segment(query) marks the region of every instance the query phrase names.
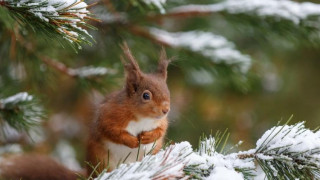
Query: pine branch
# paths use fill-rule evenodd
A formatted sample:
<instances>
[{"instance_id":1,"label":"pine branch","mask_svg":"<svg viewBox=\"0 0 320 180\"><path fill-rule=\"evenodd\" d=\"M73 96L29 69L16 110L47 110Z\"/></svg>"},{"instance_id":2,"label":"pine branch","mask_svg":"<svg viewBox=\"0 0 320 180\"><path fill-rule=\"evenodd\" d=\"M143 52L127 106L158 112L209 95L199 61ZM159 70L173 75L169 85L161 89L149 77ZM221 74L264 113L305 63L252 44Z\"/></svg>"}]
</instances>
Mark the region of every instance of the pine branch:
<instances>
[{"instance_id":1,"label":"pine branch","mask_svg":"<svg viewBox=\"0 0 320 180\"><path fill-rule=\"evenodd\" d=\"M100 77L108 74L112 75L116 74L116 70L103 67L95 67L89 66L76 69L68 67L60 61L49 58L50 57L40 55L35 51L34 46L32 43L26 41L23 37L18 34L16 36L17 41L30 53L34 54L37 58L50 67L62 73L63 74L73 78L78 78L86 80L95 80Z\"/></svg>"},{"instance_id":2,"label":"pine branch","mask_svg":"<svg viewBox=\"0 0 320 180\"><path fill-rule=\"evenodd\" d=\"M76 69L70 68L68 67L64 64L56 60L43 56L39 58L44 62L44 63L62 73L68 76L73 78L77 78L88 79L88 80L92 79L109 74L115 74L116 72L115 70L106 68L104 67L95 67L89 66L83 67Z\"/></svg>"},{"instance_id":3,"label":"pine branch","mask_svg":"<svg viewBox=\"0 0 320 180\"><path fill-rule=\"evenodd\" d=\"M161 45L167 47L174 47L171 44L160 38L159 38L152 33L148 29L135 25L128 25L126 26L128 29L132 34L140 36L144 38L148 39L153 42Z\"/></svg>"},{"instance_id":4,"label":"pine branch","mask_svg":"<svg viewBox=\"0 0 320 180\"><path fill-rule=\"evenodd\" d=\"M234 44L223 37L209 32L196 31L182 32L176 32L174 33L165 31L160 29L152 28L148 29L137 25L130 25L130 23L123 23L124 28L129 31L133 34L147 39L155 43L166 47L177 48L181 48L201 55L211 60L212 64L222 64L226 65L235 71L244 74L250 69L251 65L251 59L249 55L245 55L236 49ZM109 26L108 22L104 22L104 24L99 24L103 27Z\"/></svg>"},{"instance_id":5,"label":"pine branch","mask_svg":"<svg viewBox=\"0 0 320 180\"><path fill-rule=\"evenodd\" d=\"M237 180L246 179L253 179L257 174L253 171L256 169L255 160L262 169L268 179L309 179L311 180L320 178L320 130L312 131L304 127L304 121L290 126L286 125L274 127L266 132L258 141L257 148L242 152L226 154L232 147L228 150L225 150L225 145L228 139L228 135L227 131L216 133L216 140L211 136L207 137L203 136L200 138L198 150L193 150L188 142L180 143L170 147L156 155L150 155L144 158L142 162L138 162L127 165L122 165L117 169L109 173L102 173L99 179L119 179L120 177L124 179L137 178L153 179L151 174L159 170L158 162L161 161L163 166L170 166L175 160L178 154L189 154L184 157L184 164L177 167L183 167L184 174L181 174L180 170L176 172L181 177L192 179L233 179ZM178 168L171 169L171 171L162 171L166 174L174 173ZM235 147L242 143L240 141ZM163 159L170 159L164 162Z\"/></svg>"},{"instance_id":6,"label":"pine branch","mask_svg":"<svg viewBox=\"0 0 320 180\"><path fill-rule=\"evenodd\" d=\"M275 127L267 131L257 143L257 146L255 154L255 158L268 177L268 179L280 178L283 179L296 179L294 178L302 179L320 179L320 131L312 131L304 127L305 122L301 122L291 126L287 125Z\"/></svg>"},{"instance_id":7,"label":"pine branch","mask_svg":"<svg viewBox=\"0 0 320 180\"><path fill-rule=\"evenodd\" d=\"M169 147L155 155L149 155L145 156L141 162L138 162L127 165L123 164L117 169L111 172L107 173L105 172L101 173L97 180L116 179L121 179L125 180L128 179L133 180L148 179L152 180L163 179L171 179L184 177L184 173L183 170L187 162L187 158L192 151L191 144L183 142L179 144L169 146Z\"/></svg>"},{"instance_id":8,"label":"pine branch","mask_svg":"<svg viewBox=\"0 0 320 180\"><path fill-rule=\"evenodd\" d=\"M164 14L165 12L164 4L166 3L166 0L141 0L141 2L146 4L147 5L152 9L152 8L157 9L161 12L160 13Z\"/></svg>"},{"instance_id":9,"label":"pine branch","mask_svg":"<svg viewBox=\"0 0 320 180\"><path fill-rule=\"evenodd\" d=\"M232 67L235 70L237 70L245 74L249 69L251 65L251 59L248 55L244 55L233 47L236 46L231 42L227 41L223 36L216 35L212 33L208 32L197 31L181 32L175 32L173 33L158 29L152 28L151 27L150 32L157 40L176 48L187 48L187 49L200 54L212 60L216 64L225 64Z\"/></svg>"},{"instance_id":10,"label":"pine branch","mask_svg":"<svg viewBox=\"0 0 320 180\"><path fill-rule=\"evenodd\" d=\"M19 23L20 27L29 26L34 32L43 34L50 39L61 38L65 39L77 48L81 48L81 43L83 43L91 45L92 37L84 28L85 26L91 29L95 28L87 23L88 20L95 20L97 21L87 9L88 5L81 0L68 1L68 0L55 1L51 0L36 1L34 0L23 1L13 0L1 0L0 6L5 7L10 15L12 17Z\"/></svg>"},{"instance_id":11,"label":"pine branch","mask_svg":"<svg viewBox=\"0 0 320 180\"><path fill-rule=\"evenodd\" d=\"M309 179L311 180L320 178L320 131L312 131L304 127L305 122L301 122L294 125L286 125L274 127L266 132L258 141L256 149L245 152L239 153L238 158L243 159L254 158L260 166L268 179Z\"/></svg>"},{"instance_id":12,"label":"pine branch","mask_svg":"<svg viewBox=\"0 0 320 180\"><path fill-rule=\"evenodd\" d=\"M151 22L161 22L162 19L186 18L191 17L200 17L213 15L217 14L224 17L228 23L234 24L243 29L250 28L254 28L255 31L264 34L270 34L280 35L279 37L290 40L294 40L299 43L304 42L316 44L320 44L314 39L319 39L318 33L320 29L319 23L320 9L320 4L309 2L297 2L289 0L280 0L282 1L274 0L265 1L255 0L225 0L212 4L198 4L184 5L172 8L165 14L149 14L147 19Z\"/></svg>"},{"instance_id":13,"label":"pine branch","mask_svg":"<svg viewBox=\"0 0 320 180\"><path fill-rule=\"evenodd\" d=\"M18 131L27 130L31 127L39 124L43 117L44 117L44 113L37 100L32 96L25 92L22 92L6 98L4 98L0 99L0 124L2 120L2 123L6 122L7 123L12 127L18 130Z\"/></svg>"},{"instance_id":14,"label":"pine branch","mask_svg":"<svg viewBox=\"0 0 320 180\"><path fill-rule=\"evenodd\" d=\"M166 14L150 16L150 18L155 19L173 17L179 17L183 18L187 17L204 16L211 15L217 13L225 12L236 15L237 14L242 14L255 15L262 18L266 17L270 17L283 19L291 21L298 24L307 19L311 17L320 16L320 5L315 3L307 2L303 2L301 3L288 0L284 0L280 1L276 0L263 1L255 0L226 0L215 4L199 5L195 4L191 5L185 5L174 8L170 10Z\"/></svg>"},{"instance_id":15,"label":"pine branch","mask_svg":"<svg viewBox=\"0 0 320 180\"><path fill-rule=\"evenodd\" d=\"M255 167L253 162L253 158L240 159L236 153L224 155L229 151L238 146L243 142L241 141L233 147L228 150L225 149L226 142L228 141L229 135L228 131L226 130L223 132L218 131L215 135L216 138L213 138L212 135L208 136L208 137L204 135L200 137L198 149L194 151L191 155L187 165L185 169L184 168L185 173L191 177L191 179L216 179L225 178L229 177L229 179L251 179L254 175L253 171Z\"/></svg>"},{"instance_id":16,"label":"pine branch","mask_svg":"<svg viewBox=\"0 0 320 180\"><path fill-rule=\"evenodd\" d=\"M162 13L162 14L166 12L165 8L164 8L166 1L167 0L129 0L131 1L121 2L121 4L127 7L134 7L131 9L138 10L142 13L144 13L150 11L154 11ZM118 1L113 1L116 2Z\"/></svg>"}]
</instances>

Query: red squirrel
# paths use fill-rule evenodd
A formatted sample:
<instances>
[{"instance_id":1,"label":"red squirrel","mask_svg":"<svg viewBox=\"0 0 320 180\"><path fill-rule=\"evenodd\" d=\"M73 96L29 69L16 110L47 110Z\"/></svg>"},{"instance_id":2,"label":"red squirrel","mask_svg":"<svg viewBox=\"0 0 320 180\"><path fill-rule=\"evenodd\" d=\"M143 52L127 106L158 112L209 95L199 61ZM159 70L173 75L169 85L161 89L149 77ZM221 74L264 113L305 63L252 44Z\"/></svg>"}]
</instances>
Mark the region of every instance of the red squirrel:
<instances>
[{"instance_id":1,"label":"red squirrel","mask_svg":"<svg viewBox=\"0 0 320 180\"><path fill-rule=\"evenodd\" d=\"M92 124L87 143L87 155L86 159L89 164L87 167L87 177L92 173L92 167L97 167L98 173L107 167L109 172L115 168L117 164L134 162L142 159L144 154L150 153L155 154L161 149L168 125L167 116L170 109L170 93L166 84L167 74L167 68L169 61L163 48L161 52L158 67L156 73L146 74L141 71L138 64L129 49L126 43L122 47L126 60L122 58L126 74L126 83L124 89L110 94L99 107L96 120ZM0 179L25 180L58 180L62 179L69 180L74 180L78 177L76 173L59 164L49 157L40 155L17 155L19 156L0 157Z\"/></svg>"},{"instance_id":2,"label":"red squirrel","mask_svg":"<svg viewBox=\"0 0 320 180\"><path fill-rule=\"evenodd\" d=\"M142 159L144 154L151 153L156 153L161 149L163 141L168 125L167 116L170 109L170 93L166 84L167 74L167 67L169 63L164 50L161 51L158 67L156 73L146 74L141 71L138 64L129 49L126 43L122 46L126 60L121 58L125 68L126 76L126 82L125 87L121 90L110 94L100 106L98 112L98 116L92 127L89 137L87 148L87 161L91 163L95 167L100 163L99 171L108 167L109 171L113 169L120 163L127 163L134 162ZM90 172L90 168L86 169Z\"/></svg>"}]
</instances>

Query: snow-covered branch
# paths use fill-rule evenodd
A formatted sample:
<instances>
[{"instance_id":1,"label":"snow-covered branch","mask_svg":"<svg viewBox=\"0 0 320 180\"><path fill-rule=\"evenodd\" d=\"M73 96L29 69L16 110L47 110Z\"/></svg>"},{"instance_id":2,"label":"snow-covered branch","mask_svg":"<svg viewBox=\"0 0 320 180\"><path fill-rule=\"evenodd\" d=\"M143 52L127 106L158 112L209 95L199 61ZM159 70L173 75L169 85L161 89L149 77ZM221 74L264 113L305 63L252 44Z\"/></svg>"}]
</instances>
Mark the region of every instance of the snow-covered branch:
<instances>
[{"instance_id":1,"label":"snow-covered branch","mask_svg":"<svg viewBox=\"0 0 320 180\"><path fill-rule=\"evenodd\" d=\"M18 130L23 130L27 129L31 126L38 124L42 119L43 115L43 111L42 109L38 104L37 100L34 99L34 97L25 92L21 92L9 97L0 99L0 125L2 120L3 121L7 123L12 127L13 127Z\"/></svg>"},{"instance_id":2,"label":"snow-covered branch","mask_svg":"<svg viewBox=\"0 0 320 180\"><path fill-rule=\"evenodd\" d=\"M1 104L0 108L4 109L9 106L14 106L22 102L28 102L32 100L33 98L34 97L25 92L22 92L14 95L0 100Z\"/></svg>"},{"instance_id":3,"label":"snow-covered branch","mask_svg":"<svg viewBox=\"0 0 320 180\"><path fill-rule=\"evenodd\" d=\"M257 146L255 154L255 157L268 178L273 179L282 177L285 179L320 179L320 131L313 131L305 128L304 123L305 122L301 122L291 126L287 125L274 127L266 132L257 142ZM290 172L296 172L291 174Z\"/></svg>"},{"instance_id":4,"label":"snow-covered branch","mask_svg":"<svg viewBox=\"0 0 320 180\"><path fill-rule=\"evenodd\" d=\"M82 0L25 0L21 1L15 0L4 0L0 5L6 8L11 16L12 17L19 22L20 25L27 25L31 27L37 33L41 32L50 38L56 36L60 36L72 43L78 45L78 48L80 48L80 43L84 42L90 44L91 36L83 27L92 27L87 24L86 20L95 20L87 9L88 5Z\"/></svg>"},{"instance_id":5,"label":"snow-covered branch","mask_svg":"<svg viewBox=\"0 0 320 180\"><path fill-rule=\"evenodd\" d=\"M143 2L149 5L152 5L159 9L159 10L161 13L165 13L164 5L166 2L166 0L142 0Z\"/></svg>"},{"instance_id":6,"label":"snow-covered branch","mask_svg":"<svg viewBox=\"0 0 320 180\"><path fill-rule=\"evenodd\" d=\"M172 145L155 155L149 155L145 156L141 162L138 162L127 165L123 164L117 169L109 173L102 173L96 180L117 179L129 180L152 179L169 179L183 177L184 175L183 170L187 163L188 157L192 151L191 145L187 142L183 142L178 144Z\"/></svg>"},{"instance_id":7,"label":"snow-covered branch","mask_svg":"<svg viewBox=\"0 0 320 180\"><path fill-rule=\"evenodd\" d=\"M224 11L231 14L243 14L256 15L262 17L271 17L279 19L283 19L291 21L296 24L298 24L302 21L311 17L318 16L320 15L320 4L317 4L309 2L304 2L300 3L289 0L270 0L266 1L256 0L227 0L219 3L214 4L202 5L187 5L174 8L169 11L165 16L177 16L200 15L205 15L222 12Z\"/></svg>"},{"instance_id":8,"label":"snow-covered branch","mask_svg":"<svg viewBox=\"0 0 320 180\"><path fill-rule=\"evenodd\" d=\"M115 74L115 70L106 68L104 67L100 67L86 66L79 68L70 68L68 67L64 64L60 62L50 58L46 57L40 57L40 58L44 63L62 73L70 77L83 78L89 79L92 78L103 76L109 74Z\"/></svg>"},{"instance_id":9,"label":"snow-covered branch","mask_svg":"<svg viewBox=\"0 0 320 180\"><path fill-rule=\"evenodd\" d=\"M187 142L178 143L169 147L155 155L148 155L142 161L126 165L123 164L117 169L109 173L103 172L98 179L102 180L109 179L142 179L156 179L159 177L182 177L192 179L230 179L237 180L261 178L267 177L269 179L320 179L320 131L313 131L304 127L304 121L291 126L287 125L274 127L267 131L257 142L256 148L247 151L227 154L217 151L217 146L228 139L221 136L216 139L210 136L201 140L198 150L193 150L190 144ZM255 164L255 160L258 163L259 167ZM158 175L161 171L161 176ZM263 170L256 171L257 169Z\"/></svg>"},{"instance_id":10,"label":"snow-covered branch","mask_svg":"<svg viewBox=\"0 0 320 180\"><path fill-rule=\"evenodd\" d=\"M173 47L187 48L192 51L200 54L210 59L215 63L220 64L218 63L223 63L239 69L240 71L244 73L248 71L251 65L251 60L250 56L242 54L240 51L236 50L234 44L223 37L209 32L196 31L182 32L169 32L159 29L151 28L150 30L151 34L160 41L164 42L169 45Z\"/></svg>"}]
</instances>

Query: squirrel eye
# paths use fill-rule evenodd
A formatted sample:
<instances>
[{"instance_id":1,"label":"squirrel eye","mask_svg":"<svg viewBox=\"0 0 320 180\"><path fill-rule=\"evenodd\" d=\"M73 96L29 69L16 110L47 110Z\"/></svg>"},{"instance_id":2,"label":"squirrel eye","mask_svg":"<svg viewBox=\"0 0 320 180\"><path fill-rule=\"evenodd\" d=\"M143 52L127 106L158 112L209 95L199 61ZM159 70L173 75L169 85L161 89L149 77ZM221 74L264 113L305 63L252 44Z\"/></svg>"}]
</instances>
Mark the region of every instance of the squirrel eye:
<instances>
[{"instance_id":1,"label":"squirrel eye","mask_svg":"<svg viewBox=\"0 0 320 180\"><path fill-rule=\"evenodd\" d=\"M150 91L146 90L145 90L142 95L142 99L145 101L147 101L151 100L151 96L152 96Z\"/></svg>"},{"instance_id":2,"label":"squirrel eye","mask_svg":"<svg viewBox=\"0 0 320 180\"><path fill-rule=\"evenodd\" d=\"M149 93L143 93L143 99L148 100L150 100L150 96Z\"/></svg>"}]
</instances>

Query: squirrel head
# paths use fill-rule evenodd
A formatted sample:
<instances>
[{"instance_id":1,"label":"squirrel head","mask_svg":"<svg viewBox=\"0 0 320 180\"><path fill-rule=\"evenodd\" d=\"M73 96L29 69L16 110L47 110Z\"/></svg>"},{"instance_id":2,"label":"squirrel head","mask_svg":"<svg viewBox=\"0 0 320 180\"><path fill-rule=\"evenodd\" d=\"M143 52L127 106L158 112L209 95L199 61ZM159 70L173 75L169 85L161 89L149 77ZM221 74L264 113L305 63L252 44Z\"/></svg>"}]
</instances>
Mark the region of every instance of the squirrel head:
<instances>
[{"instance_id":1,"label":"squirrel head","mask_svg":"<svg viewBox=\"0 0 320 180\"><path fill-rule=\"evenodd\" d=\"M166 83L167 75L167 68L170 61L167 57L164 48L161 50L157 71L153 73L147 74L141 71L137 62L131 53L128 46L125 42L122 47L124 52L125 58L121 57L122 62L123 62L126 74L126 83L125 90L128 102L134 108L133 111L137 117L159 119L166 117L170 109L170 93Z\"/></svg>"}]
</instances>

